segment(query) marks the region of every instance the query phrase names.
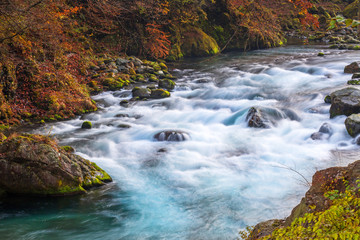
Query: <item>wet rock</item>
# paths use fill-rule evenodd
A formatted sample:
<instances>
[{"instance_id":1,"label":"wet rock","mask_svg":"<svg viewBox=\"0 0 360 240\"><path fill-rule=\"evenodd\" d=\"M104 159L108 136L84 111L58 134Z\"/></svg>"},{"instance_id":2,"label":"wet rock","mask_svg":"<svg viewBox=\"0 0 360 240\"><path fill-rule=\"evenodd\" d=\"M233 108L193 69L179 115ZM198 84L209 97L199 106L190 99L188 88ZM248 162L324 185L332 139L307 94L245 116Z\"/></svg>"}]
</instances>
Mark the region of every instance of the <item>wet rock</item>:
<instances>
[{"instance_id":1,"label":"wet rock","mask_svg":"<svg viewBox=\"0 0 360 240\"><path fill-rule=\"evenodd\" d=\"M360 79L360 73L355 73L352 75L352 79Z\"/></svg>"},{"instance_id":2,"label":"wet rock","mask_svg":"<svg viewBox=\"0 0 360 240\"><path fill-rule=\"evenodd\" d=\"M37 135L23 134L25 135L9 138L0 144L0 189L8 193L15 194L43 195L48 196L56 196L71 195L85 193L88 188L104 185L107 182L112 181L111 177L103 170L93 163L81 157L66 151L57 145L53 140L43 136Z\"/></svg>"},{"instance_id":3,"label":"wet rock","mask_svg":"<svg viewBox=\"0 0 360 240\"><path fill-rule=\"evenodd\" d=\"M125 65L130 62L129 60L122 58L117 58L116 61L116 63L118 66Z\"/></svg>"},{"instance_id":4,"label":"wet rock","mask_svg":"<svg viewBox=\"0 0 360 240\"><path fill-rule=\"evenodd\" d=\"M332 118L339 115L344 115L348 116L354 113L360 113L360 90L356 88L350 87L348 87L331 93L331 101L330 114L330 118Z\"/></svg>"},{"instance_id":5,"label":"wet rock","mask_svg":"<svg viewBox=\"0 0 360 240\"><path fill-rule=\"evenodd\" d=\"M120 106L127 108L129 107L129 101L127 100L123 100L120 102Z\"/></svg>"},{"instance_id":6,"label":"wet rock","mask_svg":"<svg viewBox=\"0 0 360 240\"><path fill-rule=\"evenodd\" d=\"M311 139L316 140L325 140L329 138L333 133L333 130L330 124L326 123L323 123L318 132L316 132L311 135Z\"/></svg>"},{"instance_id":7,"label":"wet rock","mask_svg":"<svg viewBox=\"0 0 360 240\"><path fill-rule=\"evenodd\" d=\"M333 130L330 124L327 123L323 123L319 130L320 133L330 134L331 135L333 134Z\"/></svg>"},{"instance_id":8,"label":"wet rock","mask_svg":"<svg viewBox=\"0 0 360 240\"><path fill-rule=\"evenodd\" d=\"M360 79L354 79L347 81L347 84L350 85L360 85Z\"/></svg>"},{"instance_id":9,"label":"wet rock","mask_svg":"<svg viewBox=\"0 0 360 240\"><path fill-rule=\"evenodd\" d=\"M160 80L159 83L159 87L162 88L169 90L173 90L175 87L175 82L169 79L162 79L164 80Z\"/></svg>"},{"instance_id":10,"label":"wet rock","mask_svg":"<svg viewBox=\"0 0 360 240\"><path fill-rule=\"evenodd\" d=\"M92 127L92 123L89 121L84 121L82 124L81 128L84 129L91 129Z\"/></svg>"},{"instance_id":11,"label":"wet rock","mask_svg":"<svg viewBox=\"0 0 360 240\"><path fill-rule=\"evenodd\" d=\"M158 99L170 97L170 93L168 91L161 89L154 89L156 90L152 90L151 93L150 97L154 99Z\"/></svg>"},{"instance_id":12,"label":"wet rock","mask_svg":"<svg viewBox=\"0 0 360 240\"><path fill-rule=\"evenodd\" d=\"M330 104L331 104L331 98L328 94L326 97L325 95L324 102Z\"/></svg>"},{"instance_id":13,"label":"wet rock","mask_svg":"<svg viewBox=\"0 0 360 240\"><path fill-rule=\"evenodd\" d=\"M173 131L162 131L154 135L154 138L159 141L185 141L190 139L190 137L188 133L181 131L175 130L171 130Z\"/></svg>"},{"instance_id":14,"label":"wet rock","mask_svg":"<svg viewBox=\"0 0 360 240\"><path fill-rule=\"evenodd\" d=\"M282 109L282 110L274 108L266 107L251 107L248 112L246 118L249 127L260 128L269 128L272 126L276 126L277 121L281 120L282 119L289 119L299 121L300 117L293 110L287 109Z\"/></svg>"},{"instance_id":15,"label":"wet rock","mask_svg":"<svg viewBox=\"0 0 360 240\"><path fill-rule=\"evenodd\" d=\"M120 124L119 123L118 128L125 128L123 129L131 128L131 126L127 124Z\"/></svg>"},{"instance_id":16,"label":"wet rock","mask_svg":"<svg viewBox=\"0 0 360 240\"><path fill-rule=\"evenodd\" d=\"M115 117L122 118L129 118L130 117L129 114L119 113L121 114L116 114Z\"/></svg>"},{"instance_id":17,"label":"wet rock","mask_svg":"<svg viewBox=\"0 0 360 240\"><path fill-rule=\"evenodd\" d=\"M354 62L348 65L344 68L344 73L356 73L360 72L360 67L358 63L359 62Z\"/></svg>"},{"instance_id":18,"label":"wet rock","mask_svg":"<svg viewBox=\"0 0 360 240\"><path fill-rule=\"evenodd\" d=\"M346 118L345 123L346 129L350 136L354 137L360 133L360 114L353 114Z\"/></svg>"},{"instance_id":19,"label":"wet rock","mask_svg":"<svg viewBox=\"0 0 360 240\"><path fill-rule=\"evenodd\" d=\"M142 88L136 87L132 90L132 94L133 98L136 98L137 97L141 99L145 98L149 98L150 96L151 91L145 88Z\"/></svg>"}]
</instances>

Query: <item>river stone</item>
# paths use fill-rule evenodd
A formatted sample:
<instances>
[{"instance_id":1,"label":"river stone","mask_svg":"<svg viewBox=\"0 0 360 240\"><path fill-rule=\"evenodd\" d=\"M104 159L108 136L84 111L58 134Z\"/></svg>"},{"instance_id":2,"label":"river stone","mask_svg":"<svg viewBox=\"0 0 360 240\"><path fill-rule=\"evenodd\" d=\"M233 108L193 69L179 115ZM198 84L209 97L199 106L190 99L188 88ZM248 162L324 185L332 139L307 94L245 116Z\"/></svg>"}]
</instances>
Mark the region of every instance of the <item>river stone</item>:
<instances>
[{"instance_id":1,"label":"river stone","mask_svg":"<svg viewBox=\"0 0 360 240\"><path fill-rule=\"evenodd\" d=\"M333 134L333 130L330 124L326 123L323 123L318 132L316 132L311 135L311 139L316 140L323 140L327 139Z\"/></svg>"},{"instance_id":2,"label":"river stone","mask_svg":"<svg viewBox=\"0 0 360 240\"><path fill-rule=\"evenodd\" d=\"M141 99L145 98L149 98L150 96L150 91L148 89L144 88L135 87L132 91L133 98L139 97Z\"/></svg>"},{"instance_id":3,"label":"river stone","mask_svg":"<svg viewBox=\"0 0 360 240\"><path fill-rule=\"evenodd\" d=\"M159 85L160 88L163 88L169 90L173 90L175 87L175 82L169 79L162 79L164 80L160 80L158 85Z\"/></svg>"},{"instance_id":4,"label":"river stone","mask_svg":"<svg viewBox=\"0 0 360 240\"><path fill-rule=\"evenodd\" d=\"M325 95L324 102L330 104L331 104L331 98L328 94L326 97Z\"/></svg>"},{"instance_id":5,"label":"river stone","mask_svg":"<svg viewBox=\"0 0 360 240\"><path fill-rule=\"evenodd\" d=\"M170 93L168 91L161 89L154 89L156 90L152 90L151 93L150 97L154 99L158 99L170 97Z\"/></svg>"},{"instance_id":6,"label":"river stone","mask_svg":"<svg viewBox=\"0 0 360 240\"><path fill-rule=\"evenodd\" d=\"M24 134L25 135L11 137L0 143L0 189L11 194L24 194L35 195L56 196L71 195L85 193L88 188L104 185L107 182L112 181L111 177L103 170L93 163L79 156L66 151L57 145L54 140L40 135L36 135Z\"/></svg>"},{"instance_id":7,"label":"river stone","mask_svg":"<svg viewBox=\"0 0 360 240\"><path fill-rule=\"evenodd\" d=\"M332 118L339 115L344 115L348 116L354 113L360 113L360 90L356 88L350 87L348 87L331 93L331 101L330 114L330 118Z\"/></svg>"},{"instance_id":8,"label":"river stone","mask_svg":"<svg viewBox=\"0 0 360 240\"><path fill-rule=\"evenodd\" d=\"M181 131L176 130L172 130L170 131L162 131L154 135L154 138L159 141L185 141L190 139L190 137L188 133Z\"/></svg>"},{"instance_id":9,"label":"river stone","mask_svg":"<svg viewBox=\"0 0 360 240\"><path fill-rule=\"evenodd\" d=\"M350 136L354 137L360 133L360 114L353 114L346 118L345 123L346 129Z\"/></svg>"},{"instance_id":10,"label":"river stone","mask_svg":"<svg viewBox=\"0 0 360 240\"><path fill-rule=\"evenodd\" d=\"M299 116L293 110L287 109L283 109L281 110L276 108L266 107L251 107L248 112L246 118L249 127L260 128L270 128L271 126L275 126L279 120L284 119L289 119L297 121L301 120Z\"/></svg>"},{"instance_id":11,"label":"river stone","mask_svg":"<svg viewBox=\"0 0 360 240\"><path fill-rule=\"evenodd\" d=\"M352 79L360 79L360 74L358 71L356 74L355 72L352 76Z\"/></svg>"},{"instance_id":12,"label":"river stone","mask_svg":"<svg viewBox=\"0 0 360 240\"><path fill-rule=\"evenodd\" d=\"M346 66L345 65L344 72L345 73L356 73L360 72L360 67L358 63L359 62L354 62L350 64Z\"/></svg>"}]
</instances>

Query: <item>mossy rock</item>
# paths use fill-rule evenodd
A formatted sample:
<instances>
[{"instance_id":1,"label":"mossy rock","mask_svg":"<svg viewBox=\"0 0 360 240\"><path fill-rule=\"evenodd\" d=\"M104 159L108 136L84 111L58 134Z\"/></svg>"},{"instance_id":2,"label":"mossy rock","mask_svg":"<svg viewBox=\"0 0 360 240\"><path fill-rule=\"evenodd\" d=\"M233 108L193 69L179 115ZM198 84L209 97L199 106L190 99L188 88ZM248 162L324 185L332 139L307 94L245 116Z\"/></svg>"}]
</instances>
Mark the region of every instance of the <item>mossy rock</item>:
<instances>
[{"instance_id":1,"label":"mossy rock","mask_svg":"<svg viewBox=\"0 0 360 240\"><path fill-rule=\"evenodd\" d=\"M117 79L113 78L105 78L102 83L106 89L111 90L113 91L118 90L122 88L127 85L128 85L128 82L123 80L120 78Z\"/></svg>"},{"instance_id":2,"label":"mossy rock","mask_svg":"<svg viewBox=\"0 0 360 240\"><path fill-rule=\"evenodd\" d=\"M160 88L164 88L168 90L173 90L175 87L175 82L169 79L164 79L159 81L159 86Z\"/></svg>"},{"instance_id":3,"label":"mossy rock","mask_svg":"<svg viewBox=\"0 0 360 240\"><path fill-rule=\"evenodd\" d=\"M349 85L360 85L360 79L352 79L354 80L350 80L346 83Z\"/></svg>"},{"instance_id":4,"label":"mossy rock","mask_svg":"<svg viewBox=\"0 0 360 240\"><path fill-rule=\"evenodd\" d=\"M150 74L149 77L149 81L152 82L158 82L159 80L156 75L152 74Z\"/></svg>"},{"instance_id":5,"label":"mossy rock","mask_svg":"<svg viewBox=\"0 0 360 240\"><path fill-rule=\"evenodd\" d=\"M166 64L161 62L162 63L159 63L160 68L161 66L161 70L168 70L168 66L167 68Z\"/></svg>"},{"instance_id":6,"label":"mossy rock","mask_svg":"<svg viewBox=\"0 0 360 240\"><path fill-rule=\"evenodd\" d=\"M350 4L343 10L343 14L346 18L350 18L352 19L357 18L359 2L359 0L357 0L355 1Z\"/></svg>"},{"instance_id":7,"label":"mossy rock","mask_svg":"<svg viewBox=\"0 0 360 240\"><path fill-rule=\"evenodd\" d=\"M328 94L326 97L325 95L324 102L326 103L330 103L331 105L331 98Z\"/></svg>"},{"instance_id":8,"label":"mossy rock","mask_svg":"<svg viewBox=\"0 0 360 240\"><path fill-rule=\"evenodd\" d=\"M170 93L168 91L161 89L154 89L156 90L152 90L151 93L150 97L154 99L158 99L170 97Z\"/></svg>"},{"instance_id":9,"label":"mossy rock","mask_svg":"<svg viewBox=\"0 0 360 240\"><path fill-rule=\"evenodd\" d=\"M322 57L326 55L322 52L320 52L316 55L319 56L321 56Z\"/></svg>"},{"instance_id":10,"label":"mossy rock","mask_svg":"<svg viewBox=\"0 0 360 240\"><path fill-rule=\"evenodd\" d=\"M61 196L85 193L87 189L94 187L103 185L107 182L112 181L111 177L103 170L94 163L81 157L66 151L53 140L45 136L25 134L23 135L13 135L0 144L0 183L1 189L8 193L15 194L40 195L51 196Z\"/></svg>"},{"instance_id":11,"label":"mossy rock","mask_svg":"<svg viewBox=\"0 0 360 240\"><path fill-rule=\"evenodd\" d=\"M219 53L220 49L216 41L211 37L204 32L199 28L195 27L187 27L183 32L183 36L181 46L181 51L185 57L202 57L211 56L216 54Z\"/></svg>"},{"instance_id":12,"label":"mossy rock","mask_svg":"<svg viewBox=\"0 0 360 240\"><path fill-rule=\"evenodd\" d=\"M61 148L65 151L69 153L74 153L75 151L75 149L73 147L69 146L62 146Z\"/></svg>"},{"instance_id":13,"label":"mossy rock","mask_svg":"<svg viewBox=\"0 0 360 240\"><path fill-rule=\"evenodd\" d=\"M92 123L89 121L84 121L82 124L81 128L84 129L91 129L92 127Z\"/></svg>"}]
</instances>

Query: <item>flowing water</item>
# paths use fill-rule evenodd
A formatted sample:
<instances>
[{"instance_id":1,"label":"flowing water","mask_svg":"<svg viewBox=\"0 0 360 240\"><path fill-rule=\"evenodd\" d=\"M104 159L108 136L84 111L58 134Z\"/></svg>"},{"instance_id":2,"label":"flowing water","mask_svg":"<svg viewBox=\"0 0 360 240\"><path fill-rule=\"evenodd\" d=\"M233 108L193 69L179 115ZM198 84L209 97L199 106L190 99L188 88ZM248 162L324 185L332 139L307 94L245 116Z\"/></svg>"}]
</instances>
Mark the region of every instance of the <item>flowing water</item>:
<instances>
[{"instance_id":1,"label":"flowing water","mask_svg":"<svg viewBox=\"0 0 360 240\"><path fill-rule=\"evenodd\" d=\"M61 144L76 147L76 153L97 163L113 177L114 182L87 195L64 198L43 199L39 198L13 198L0 202L0 239L235 239L239 230L263 220L286 217L308 189L307 183L316 170L336 165L345 165L356 158L356 145L354 140L347 135L344 125L345 116L329 119L329 105L324 103L323 98L335 89L345 86L351 75L343 73L344 66L358 59L358 52L331 50L324 50L327 55L323 57L316 56L323 46L290 46L281 48L243 53L229 53L204 61L189 61L175 65L173 73L178 77L176 88L169 99L138 102L128 108L120 107L120 101L131 97L131 91L127 90L103 93L92 98L100 104L101 110L73 120L49 124L32 132L55 135ZM266 129L248 128L245 120L248 109L254 106L283 109L298 117L279 120L273 127ZM180 130L188 133L190 139L182 142L161 142L154 140L154 135L163 130ZM331 125L333 133L329 139L314 141L310 137L325 121ZM92 121L94 127L90 130L79 129L84 119Z\"/></svg>"}]
</instances>

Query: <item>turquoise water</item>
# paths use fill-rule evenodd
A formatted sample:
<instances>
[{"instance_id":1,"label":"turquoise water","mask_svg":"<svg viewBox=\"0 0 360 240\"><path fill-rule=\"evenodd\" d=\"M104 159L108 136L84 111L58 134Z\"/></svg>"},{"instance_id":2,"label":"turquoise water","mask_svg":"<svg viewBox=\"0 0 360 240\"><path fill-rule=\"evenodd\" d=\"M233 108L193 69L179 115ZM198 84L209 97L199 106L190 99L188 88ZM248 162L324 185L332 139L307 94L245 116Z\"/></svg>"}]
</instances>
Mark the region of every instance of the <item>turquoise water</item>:
<instances>
[{"instance_id":1,"label":"turquoise water","mask_svg":"<svg viewBox=\"0 0 360 240\"><path fill-rule=\"evenodd\" d=\"M350 161L345 154L357 149L354 140L347 135L343 122L344 116L329 120L329 106L323 102L324 97L335 89L344 86L351 76L343 73L344 66L358 59L358 52L329 50L319 46L291 46L281 48L242 53L229 53L204 61L188 60L173 66L173 72L178 77L177 86L170 98L137 103L126 109L119 105L121 100L130 98L131 91L127 90L103 93L94 97L101 107L100 111L72 120L47 125L32 132L53 134L61 144L75 147L76 153L93 161L106 170L115 179L113 183L82 196L52 199L15 197L0 202L0 239L235 239L239 230L263 220L286 217L308 189L304 179L289 168L299 171L309 182L315 170L336 165L345 165ZM288 110L299 116L297 120L283 119L268 129L255 129L247 127L245 120L248 109L254 106ZM189 133L190 140L182 142L156 142L152 136L163 130L180 130ZM313 141L309 136L327 121L333 128L334 134L327 140ZM84 120L91 120L95 128L86 131L79 128ZM322 58L316 56L319 51L324 51L327 55ZM119 124L129 124L130 128L119 128Z\"/></svg>"}]
</instances>

